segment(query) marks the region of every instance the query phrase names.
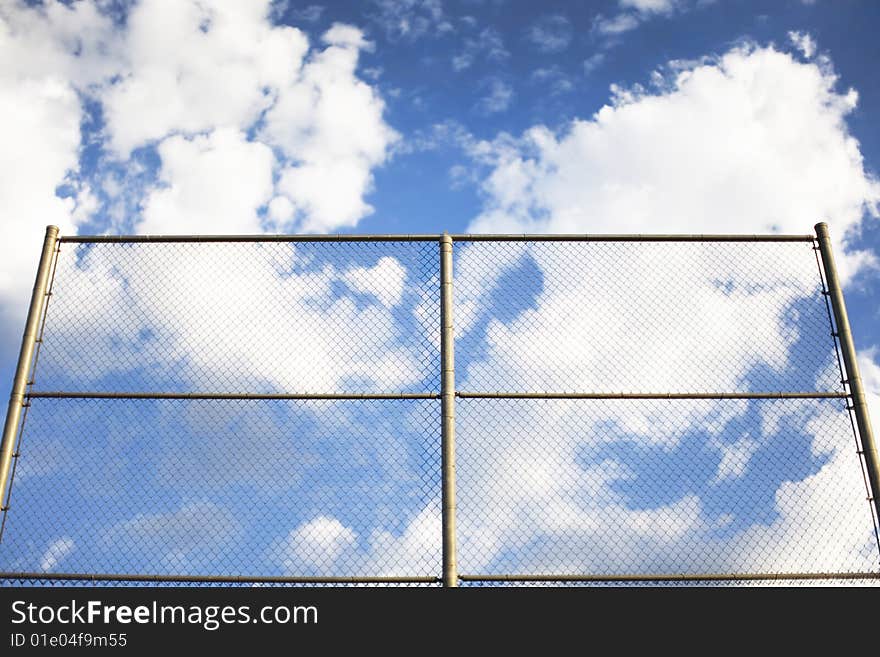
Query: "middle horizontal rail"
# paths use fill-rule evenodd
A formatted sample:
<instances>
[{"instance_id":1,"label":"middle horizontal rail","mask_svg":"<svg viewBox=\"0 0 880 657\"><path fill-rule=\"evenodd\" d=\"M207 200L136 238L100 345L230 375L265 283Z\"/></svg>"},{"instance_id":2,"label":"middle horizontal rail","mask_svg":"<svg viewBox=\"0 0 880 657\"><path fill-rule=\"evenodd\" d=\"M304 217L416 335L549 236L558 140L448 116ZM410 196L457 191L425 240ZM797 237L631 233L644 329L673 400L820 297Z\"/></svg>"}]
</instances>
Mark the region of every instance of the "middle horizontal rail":
<instances>
[{"instance_id":1,"label":"middle horizontal rail","mask_svg":"<svg viewBox=\"0 0 880 657\"><path fill-rule=\"evenodd\" d=\"M173 393L151 392L87 392L65 391L35 391L26 396L30 398L81 399L98 399L191 400L394 400L417 399L440 399L439 393L341 393L285 394L219 393Z\"/></svg>"},{"instance_id":2,"label":"middle horizontal rail","mask_svg":"<svg viewBox=\"0 0 880 657\"><path fill-rule=\"evenodd\" d=\"M569 393L547 392L457 392L456 396L460 398L491 399L581 399L592 400L615 399L709 399L800 399L823 398L845 398L849 395L844 392L737 392L733 393L723 392L669 393Z\"/></svg>"},{"instance_id":3,"label":"middle horizontal rail","mask_svg":"<svg viewBox=\"0 0 880 657\"><path fill-rule=\"evenodd\" d=\"M29 398L72 399L213 400L393 400L440 399L440 393L429 392L423 393L306 393L296 394L218 393L108 392L44 391L34 391L25 396ZM719 399L841 399L850 396L844 392L706 392L684 393L576 393L554 392L468 392L460 391L455 393L456 397L466 399L566 399L601 400L630 399L638 400Z\"/></svg>"}]
</instances>

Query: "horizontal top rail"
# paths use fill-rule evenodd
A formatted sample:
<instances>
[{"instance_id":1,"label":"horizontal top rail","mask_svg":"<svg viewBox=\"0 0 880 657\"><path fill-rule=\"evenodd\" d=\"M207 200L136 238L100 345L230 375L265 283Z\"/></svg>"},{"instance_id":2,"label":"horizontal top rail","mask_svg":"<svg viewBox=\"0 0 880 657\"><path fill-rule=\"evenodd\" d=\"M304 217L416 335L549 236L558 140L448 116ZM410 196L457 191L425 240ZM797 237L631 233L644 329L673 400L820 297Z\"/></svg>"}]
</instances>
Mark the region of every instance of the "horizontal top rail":
<instances>
[{"instance_id":1,"label":"horizontal top rail","mask_svg":"<svg viewBox=\"0 0 880 657\"><path fill-rule=\"evenodd\" d=\"M195 243L314 242L431 242L441 240L442 234L344 234L304 235L259 234L255 235L75 235L60 237L59 241L65 243ZM499 241L522 242L814 242L815 235L754 234L532 234L450 234L452 241L473 242L495 242Z\"/></svg>"}]
</instances>

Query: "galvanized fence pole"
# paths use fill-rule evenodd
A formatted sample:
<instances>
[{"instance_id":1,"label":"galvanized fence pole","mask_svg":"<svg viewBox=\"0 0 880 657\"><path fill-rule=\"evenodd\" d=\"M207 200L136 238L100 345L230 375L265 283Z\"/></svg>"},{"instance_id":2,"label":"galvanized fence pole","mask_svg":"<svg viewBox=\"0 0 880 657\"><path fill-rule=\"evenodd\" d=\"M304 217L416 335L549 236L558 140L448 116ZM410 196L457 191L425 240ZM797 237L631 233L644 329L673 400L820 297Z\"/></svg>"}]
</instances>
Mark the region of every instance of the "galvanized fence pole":
<instances>
[{"instance_id":1,"label":"galvanized fence pole","mask_svg":"<svg viewBox=\"0 0 880 657\"><path fill-rule=\"evenodd\" d=\"M870 487L872 500L878 519L880 518L880 462L867 407L866 395L861 377L846 308L834 258L827 224L823 222L815 226L829 296L837 331L845 373L846 382L849 386L852 408L858 430Z\"/></svg>"},{"instance_id":2,"label":"galvanized fence pole","mask_svg":"<svg viewBox=\"0 0 880 657\"><path fill-rule=\"evenodd\" d=\"M444 233L440 240L441 314L441 403L442 425L441 429L442 507L442 535L443 587L458 587L456 548L456 502L455 479L455 389L453 311L452 288L453 241L449 235Z\"/></svg>"},{"instance_id":3,"label":"galvanized fence pole","mask_svg":"<svg viewBox=\"0 0 880 657\"><path fill-rule=\"evenodd\" d=\"M5 512L8 505L10 476L13 454L26 393L30 378L35 346L41 319L45 306L47 290L59 229L55 226L47 226L45 236L28 312L2 436L2 443L0 447L0 497L2 497L2 508Z\"/></svg>"}]
</instances>

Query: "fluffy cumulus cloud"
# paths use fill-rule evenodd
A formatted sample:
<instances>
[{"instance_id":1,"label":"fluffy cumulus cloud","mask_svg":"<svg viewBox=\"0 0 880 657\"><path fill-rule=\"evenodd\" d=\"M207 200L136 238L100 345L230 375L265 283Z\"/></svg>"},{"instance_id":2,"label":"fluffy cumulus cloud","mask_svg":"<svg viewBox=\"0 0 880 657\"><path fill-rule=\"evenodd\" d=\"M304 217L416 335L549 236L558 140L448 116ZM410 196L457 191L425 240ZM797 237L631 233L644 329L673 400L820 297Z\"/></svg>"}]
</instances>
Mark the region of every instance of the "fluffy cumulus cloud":
<instances>
[{"instance_id":1,"label":"fluffy cumulus cloud","mask_svg":"<svg viewBox=\"0 0 880 657\"><path fill-rule=\"evenodd\" d=\"M615 88L614 102L601 108L592 118L575 120L561 134L537 125L512 144L510 138L496 141L492 169L482 186L486 207L470 228L476 231L549 232L611 232L808 232L815 220L828 220L837 239L858 225L865 212L876 218L880 186L865 170L857 141L849 134L844 120L856 107L858 96L854 90L838 91L834 73L826 67L800 62L774 48L738 47L714 61L669 74L656 92Z\"/></svg>"},{"instance_id":2,"label":"fluffy cumulus cloud","mask_svg":"<svg viewBox=\"0 0 880 657\"><path fill-rule=\"evenodd\" d=\"M164 234L183 233L203 227L220 234L248 234L262 232L256 209L268 203L273 191L272 177L274 160L271 148L259 142L248 141L243 133L227 129L219 129L207 134L188 139L181 136L172 136L162 141L158 149L162 164L159 174L160 186L150 191L144 202L143 220L138 229L147 234Z\"/></svg>"},{"instance_id":3,"label":"fluffy cumulus cloud","mask_svg":"<svg viewBox=\"0 0 880 657\"><path fill-rule=\"evenodd\" d=\"M383 120L384 103L374 90L355 76L360 51L372 48L358 29L337 23L322 36L323 48L310 49L306 36L294 27L272 25L267 18L268 3L180 3L148 2L140 4L129 17L126 50L131 62L121 80L109 86L104 99L112 148L123 158L134 148L160 140L175 140L169 145L158 143L163 165L160 179L173 189L159 191L162 226L170 232L215 232L210 219L227 200L235 205L221 214L220 226L260 229L259 209L268 201L273 171L278 173L277 193L290 203L286 212L276 212L283 201L276 201L263 228L282 230L297 224L298 230L319 232L354 224L373 209L362 199L372 186L372 169L384 162L396 134ZM237 199L213 197L197 181L194 170L216 174L229 188L248 191ZM157 228L156 211L137 228L145 233ZM257 138L231 137L227 131L247 131L256 128Z\"/></svg>"},{"instance_id":4,"label":"fluffy cumulus cloud","mask_svg":"<svg viewBox=\"0 0 880 657\"><path fill-rule=\"evenodd\" d=\"M379 527L362 537L335 517L318 516L296 527L283 539L274 543L267 553L268 560L280 567L285 574L298 575L304 573L343 576L357 575L386 576L422 574L435 575L440 559L440 516L435 507L431 506L416 513L402 532L395 533Z\"/></svg>"},{"instance_id":5,"label":"fluffy cumulus cloud","mask_svg":"<svg viewBox=\"0 0 880 657\"><path fill-rule=\"evenodd\" d=\"M123 22L115 21L103 3L82 0L71 4L52 1L34 8L14 1L0 7L0 114L4 147L0 160L0 200L5 210L4 226L13 239L4 240L4 268L0 280L0 305L17 330L43 226L54 222L68 235L100 209L98 198L79 175L83 125L99 108L102 124L88 139L98 139L104 150L104 162L132 172L142 167L142 160L128 159L140 150L156 148L159 176L131 189L109 177L102 189L108 195L141 195L143 214L114 221L115 228L174 233L257 232L264 230L324 231L355 224L373 209L364 199L372 187L372 170L384 162L397 135L383 120L384 102L375 90L356 76L359 54L372 46L356 27L334 24L315 45L297 28L272 24L270 0L246 3L146 0L130 6Z\"/></svg>"},{"instance_id":6,"label":"fluffy cumulus cloud","mask_svg":"<svg viewBox=\"0 0 880 657\"><path fill-rule=\"evenodd\" d=\"M398 136L382 119L384 104L370 86L354 77L359 50L370 46L357 29L337 24L322 37L328 47L304 65L299 78L280 90L277 102L266 114L260 134L267 143L289 154L291 160L281 169L278 190L289 198L303 219L300 229L309 232L321 232L344 226L353 226L373 209L362 199L372 184L371 168L384 162L389 147Z\"/></svg>"},{"instance_id":7,"label":"fluffy cumulus cloud","mask_svg":"<svg viewBox=\"0 0 880 657\"><path fill-rule=\"evenodd\" d=\"M325 516L320 516L307 522L293 530L288 537L288 551L282 563L286 570L290 570L292 565L316 567L322 569L332 568L344 553L354 547L357 536L353 530L343 525L339 520Z\"/></svg>"},{"instance_id":8,"label":"fluffy cumulus cloud","mask_svg":"<svg viewBox=\"0 0 880 657\"><path fill-rule=\"evenodd\" d=\"M358 267L351 270L345 275L345 279L353 289L373 295L385 306L389 307L399 304L403 296L406 272L399 262L395 258L386 256L379 259L375 266L369 268L365 267Z\"/></svg>"},{"instance_id":9,"label":"fluffy cumulus cloud","mask_svg":"<svg viewBox=\"0 0 880 657\"><path fill-rule=\"evenodd\" d=\"M3 208L4 237L0 251L4 265L0 274L0 309L6 321L2 322L4 333L18 331L32 280L34 261L45 225L53 222L69 233L75 231L74 215L77 205L76 195L61 199L54 193L78 168L82 109L75 86L88 86L101 79L108 68L99 53L109 47L110 23L90 4L65 5L52 3L44 10L25 10L16 4L4 4L0 8L0 142L0 204ZM75 45L81 49L80 62L75 62L70 53Z\"/></svg>"},{"instance_id":10,"label":"fluffy cumulus cloud","mask_svg":"<svg viewBox=\"0 0 880 657\"><path fill-rule=\"evenodd\" d=\"M272 103L271 92L283 85L301 66L309 46L304 34L291 27L273 27L266 18L267 3L171 2L164 0L146 0L135 5L128 16L122 51L125 61L119 73L121 78L109 86L103 96L111 148L123 159L133 149L173 133L195 133L207 131L217 126L248 126Z\"/></svg>"}]
</instances>

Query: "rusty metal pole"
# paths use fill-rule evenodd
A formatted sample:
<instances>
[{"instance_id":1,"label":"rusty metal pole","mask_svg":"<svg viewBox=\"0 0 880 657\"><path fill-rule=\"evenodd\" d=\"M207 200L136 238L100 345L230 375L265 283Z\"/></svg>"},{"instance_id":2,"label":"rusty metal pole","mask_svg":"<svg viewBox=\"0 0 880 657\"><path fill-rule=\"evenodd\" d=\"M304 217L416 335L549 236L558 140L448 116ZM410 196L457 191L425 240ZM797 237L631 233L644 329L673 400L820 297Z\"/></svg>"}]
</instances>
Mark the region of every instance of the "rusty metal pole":
<instances>
[{"instance_id":1,"label":"rusty metal pole","mask_svg":"<svg viewBox=\"0 0 880 657\"><path fill-rule=\"evenodd\" d=\"M837 331L845 373L846 382L849 386L852 408L858 430L870 487L872 500L878 519L880 518L880 461L868 412L866 396L858 365L856 352L843 295L835 263L827 224L823 222L815 226L829 296Z\"/></svg>"},{"instance_id":2,"label":"rusty metal pole","mask_svg":"<svg viewBox=\"0 0 880 657\"><path fill-rule=\"evenodd\" d=\"M442 553L443 571L442 578L444 587L458 587L456 548L456 501L455 478L455 388L452 284L453 240L448 234L444 233L440 240L441 316L441 413L442 417L441 434L442 506Z\"/></svg>"},{"instance_id":3,"label":"rusty metal pole","mask_svg":"<svg viewBox=\"0 0 880 657\"><path fill-rule=\"evenodd\" d=\"M47 226L40 259L27 317L17 364L0 446L0 494L3 510L7 510L9 494L8 490L12 459L25 396L30 379L35 346L41 318L44 310L51 267L54 258L59 229L55 226Z\"/></svg>"}]
</instances>

